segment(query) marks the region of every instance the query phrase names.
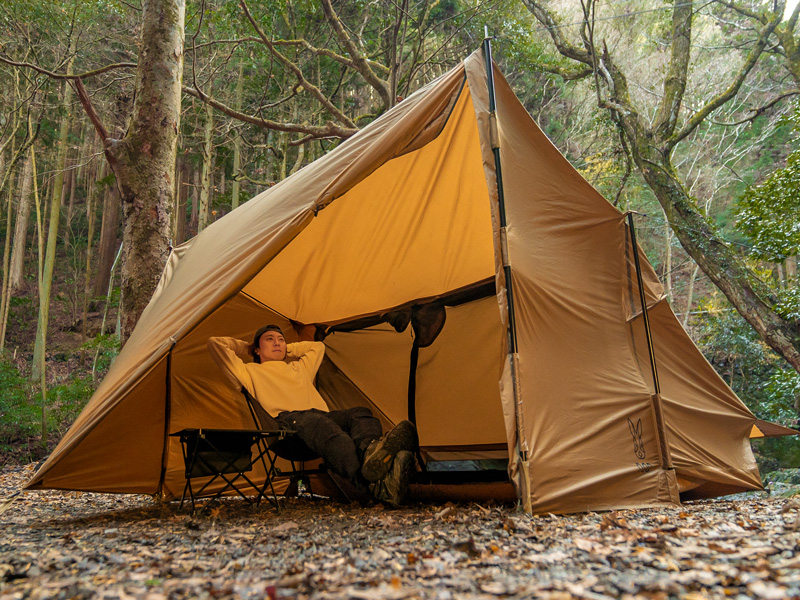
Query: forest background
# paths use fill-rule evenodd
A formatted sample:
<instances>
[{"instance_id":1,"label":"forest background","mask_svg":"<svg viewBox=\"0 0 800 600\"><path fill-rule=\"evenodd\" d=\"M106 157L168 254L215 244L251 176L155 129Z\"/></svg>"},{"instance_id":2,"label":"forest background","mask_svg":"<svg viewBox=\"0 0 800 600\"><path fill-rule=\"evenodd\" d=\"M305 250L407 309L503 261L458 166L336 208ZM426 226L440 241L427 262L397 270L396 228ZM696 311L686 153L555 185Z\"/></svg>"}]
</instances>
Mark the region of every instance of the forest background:
<instances>
[{"instance_id":1,"label":"forest background","mask_svg":"<svg viewBox=\"0 0 800 600\"><path fill-rule=\"evenodd\" d=\"M524 105L547 135L583 176L620 210L635 210L639 240L659 275L672 308L711 364L759 418L796 425L800 401L800 296L797 265L800 248L800 40L797 3L748 1L660 2L653 0L373 0L249 0L239 3L216 0L97 0L11 1L0 4L0 242L3 246L3 279L0 324L0 463L37 460L48 452L77 416L114 358L157 281L169 248L185 241L250 198L329 151L410 93L447 71L480 45L486 25L493 36L494 57ZM130 212L132 190L118 148L138 138L137 152L151 144L140 119L145 58L162 35L179 40L176 63L184 72L176 103L174 185L153 192L157 205L143 222ZM762 473L800 465L800 449L793 438L754 442ZM172 25L154 29L158 14L176 16ZM149 251L136 271L137 248ZM150 76L167 81L170 75L151 69Z\"/></svg>"}]
</instances>

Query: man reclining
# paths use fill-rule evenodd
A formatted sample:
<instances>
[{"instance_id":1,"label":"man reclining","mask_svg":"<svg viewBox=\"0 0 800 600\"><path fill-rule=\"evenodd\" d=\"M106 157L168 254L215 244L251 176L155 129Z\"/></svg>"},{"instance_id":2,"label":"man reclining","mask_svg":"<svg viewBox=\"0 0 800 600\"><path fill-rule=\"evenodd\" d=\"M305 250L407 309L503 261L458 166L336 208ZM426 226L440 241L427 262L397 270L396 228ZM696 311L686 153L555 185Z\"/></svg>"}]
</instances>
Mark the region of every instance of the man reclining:
<instances>
[{"instance_id":1,"label":"man reclining","mask_svg":"<svg viewBox=\"0 0 800 600\"><path fill-rule=\"evenodd\" d=\"M237 390L244 386L282 428L295 430L301 440L324 460L331 469L361 490L369 490L375 498L392 506L398 506L405 501L416 464L413 452L417 442L416 430L410 421L402 421L383 437L380 423L365 406L331 412L313 384L324 355L325 347L322 342L299 342L287 344L280 328L276 325L268 325L257 330L252 344L229 337L213 337L208 339L207 347L213 359ZM255 362L244 362L247 357Z\"/></svg>"}]
</instances>

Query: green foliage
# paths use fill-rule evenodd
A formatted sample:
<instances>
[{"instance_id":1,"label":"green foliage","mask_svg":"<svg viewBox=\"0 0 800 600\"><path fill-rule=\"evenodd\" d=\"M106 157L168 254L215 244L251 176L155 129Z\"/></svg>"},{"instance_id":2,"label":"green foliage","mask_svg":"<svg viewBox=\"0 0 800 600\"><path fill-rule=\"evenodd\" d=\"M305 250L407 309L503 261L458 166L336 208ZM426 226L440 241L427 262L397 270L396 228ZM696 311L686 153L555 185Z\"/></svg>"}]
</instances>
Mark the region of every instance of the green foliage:
<instances>
[{"instance_id":1,"label":"green foliage","mask_svg":"<svg viewBox=\"0 0 800 600\"><path fill-rule=\"evenodd\" d=\"M110 367L120 350L120 338L112 333L107 335L98 335L92 340L86 343L83 348L97 355L97 361L95 367L95 378L99 380L99 374L104 374ZM119 294L115 294L118 301Z\"/></svg>"},{"instance_id":2,"label":"green foliage","mask_svg":"<svg viewBox=\"0 0 800 600\"><path fill-rule=\"evenodd\" d=\"M47 391L47 409L48 423L60 437L64 434L94 393L94 385L90 377L79 377L53 387ZM34 402L38 411L41 404L41 392L35 395Z\"/></svg>"},{"instance_id":3,"label":"green foliage","mask_svg":"<svg viewBox=\"0 0 800 600\"><path fill-rule=\"evenodd\" d=\"M5 354L0 354L0 386L4 392L0 396L0 451L6 452L32 445L32 440L41 438L41 393L18 369L16 364ZM94 392L94 385L90 377L76 377L53 386L47 390L47 411L48 431L59 437L63 435L78 415Z\"/></svg>"},{"instance_id":4,"label":"green foliage","mask_svg":"<svg viewBox=\"0 0 800 600\"><path fill-rule=\"evenodd\" d=\"M10 444L17 440L35 435L39 426L40 419L37 407L33 406L29 398L30 392L30 385L25 377L20 374L15 364L10 361L5 355L0 355L0 387L4 391L0 396L0 451L6 451L10 450Z\"/></svg>"},{"instance_id":5,"label":"green foliage","mask_svg":"<svg viewBox=\"0 0 800 600\"><path fill-rule=\"evenodd\" d=\"M696 324L699 328L700 339L698 344L706 357L753 413L759 418L789 426L794 424L798 416L798 403L800 399L800 375L766 346L748 324L726 304L718 306L707 301L700 308L708 311ZM795 437L757 440L753 442L754 452L762 472L800 464L800 445Z\"/></svg>"},{"instance_id":6,"label":"green foliage","mask_svg":"<svg viewBox=\"0 0 800 600\"><path fill-rule=\"evenodd\" d=\"M763 409L765 418L790 425L798 416L797 403L800 402L800 374L789 368L778 368L771 374L766 386L766 391L772 402Z\"/></svg>"},{"instance_id":7,"label":"green foliage","mask_svg":"<svg viewBox=\"0 0 800 600\"><path fill-rule=\"evenodd\" d=\"M792 319L800 321L800 285L796 280L794 284L778 292L778 301L775 308L776 312L786 319Z\"/></svg>"},{"instance_id":8,"label":"green foliage","mask_svg":"<svg viewBox=\"0 0 800 600\"><path fill-rule=\"evenodd\" d=\"M800 149L790 154L785 168L774 171L761 185L749 189L739 202L738 225L752 243L751 254L760 259L781 262L792 256L796 256L800 250Z\"/></svg>"},{"instance_id":9,"label":"green foliage","mask_svg":"<svg viewBox=\"0 0 800 600\"><path fill-rule=\"evenodd\" d=\"M751 253L755 258L777 262L782 262L790 257L797 256L800 251L800 149L796 149L788 156L786 167L775 170L759 185L750 188L739 201L738 210L738 227L752 243ZM798 104L791 119L794 124L795 131L800 131L800 104Z\"/></svg>"}]
</instances>

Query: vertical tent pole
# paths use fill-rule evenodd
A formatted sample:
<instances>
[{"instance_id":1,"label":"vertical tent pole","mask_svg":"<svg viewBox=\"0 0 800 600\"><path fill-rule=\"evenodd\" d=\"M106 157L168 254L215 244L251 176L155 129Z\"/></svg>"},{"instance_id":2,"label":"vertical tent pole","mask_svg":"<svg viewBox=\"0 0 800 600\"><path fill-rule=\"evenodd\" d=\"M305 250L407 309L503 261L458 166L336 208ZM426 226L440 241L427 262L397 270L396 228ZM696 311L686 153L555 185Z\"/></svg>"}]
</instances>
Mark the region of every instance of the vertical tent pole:
<instances>
[{"instance_id":1,"label":"vertical tent pole","mask_svg":"<svg viewBox=\"0 0 800 600\"><path fill-rule=\"evenodd\" d=\"M163 487L165 480L166 470L168 457L169 439L169 431L171 415L171 392L172 362L172 353L177 341L173 336L170 338L171 344L167 356L165 407L165 416L164 439L162 453L161 467L158 487L154 497L161 499L163 498Z\"/></svg>"},{"instance_id":2,"label":"vertical tent pole","mask_svg":"<svg viewBox=\"0 0 800 600\"><path fill-rule=\"evenodd\" d=\"M518 353L513 288L507 242L507 224L502 177L499 136L496 112L496 104L491 45L491 39L488 33L488 26L485 26L485 36L483 44L489 98L490 128L491 144L494 158L498 199L498 208L500 224L500 241L507 299L508 326L507 330L509 354L514 401L517 432L517 447L521 463L523 487L522 498L525 511L530 513L532 509L531 502L531 491L529 467L529 452L523 426L517 369Z\"/></svg>"},{"instance_id":3,"label":"vertical tent pole","mask_svg":"<svg viewBox=\"0 0 800 600\"><path fill-rule=\"evenodd\" d=\"M661 393L653 342L643 281L633 218L633 212L628 212L627 216L640 296L640 301L654 386L654 394L651 396L656 425L656 430L661 458L661 465L663 469L673 469L668 445L661 403Z\"/></svg>"}]
</instances>

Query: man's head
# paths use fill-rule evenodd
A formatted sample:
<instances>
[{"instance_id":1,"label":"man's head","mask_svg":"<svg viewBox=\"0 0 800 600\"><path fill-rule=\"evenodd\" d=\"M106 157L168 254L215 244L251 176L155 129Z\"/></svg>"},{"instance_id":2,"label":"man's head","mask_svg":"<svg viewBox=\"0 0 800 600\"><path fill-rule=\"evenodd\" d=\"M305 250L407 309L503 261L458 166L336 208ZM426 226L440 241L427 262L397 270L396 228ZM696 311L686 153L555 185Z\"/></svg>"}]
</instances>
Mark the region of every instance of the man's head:
<instances>
[{"instance_id":1,"label":"man's head","mask_svg":"<svg viewBox=\"0 0 800 600\"><path fill-rule=\"evenodd\" d=\"M285 359L286 355L286 342L281 329L276 325L271 324L263 327L258 330L254 336L253 349L253 355L255 362L281 361Z\"/></svg>"}]
</instances>

